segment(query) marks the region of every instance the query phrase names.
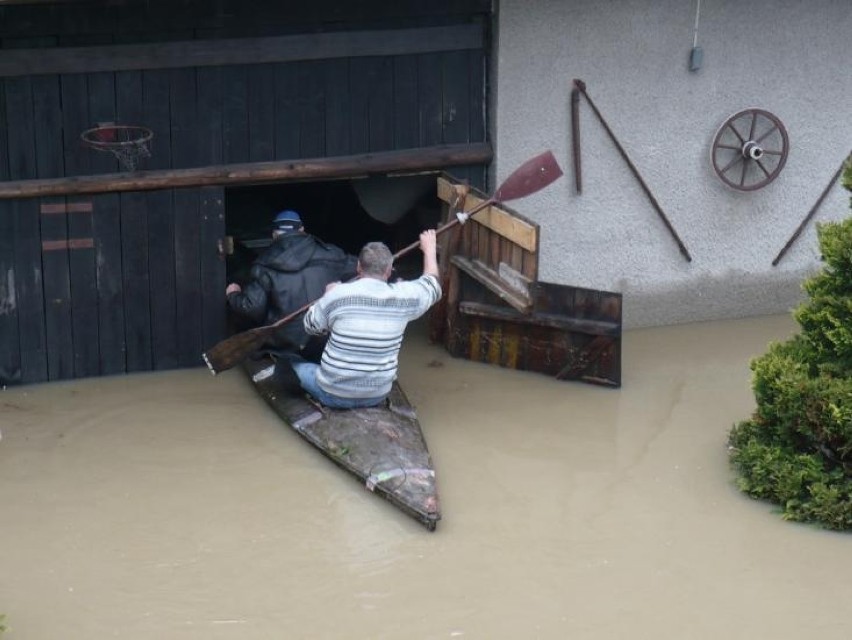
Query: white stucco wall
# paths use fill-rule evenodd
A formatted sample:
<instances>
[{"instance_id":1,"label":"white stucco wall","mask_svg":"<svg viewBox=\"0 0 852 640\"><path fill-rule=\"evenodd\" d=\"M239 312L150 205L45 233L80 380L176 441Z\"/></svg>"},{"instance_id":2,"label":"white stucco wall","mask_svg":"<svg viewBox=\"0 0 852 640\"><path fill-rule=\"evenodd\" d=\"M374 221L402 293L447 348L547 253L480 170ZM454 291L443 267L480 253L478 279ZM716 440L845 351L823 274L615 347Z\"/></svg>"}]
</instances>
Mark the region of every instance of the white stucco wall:
<instances>
[{"instance_id":1,"label":"white stucco wall","mask_svg":"<svg viewBox=\"0 0 852 640\"><path fill-rule=\"evenodd\" d=\"M527 158L551 148L567 175L543 191L510 205L542 226L540 274L542 280L623 292L626 328L789 311L801 298L801 280L820 266L814 223L849 217L849 193L836 184L809 225L777 267L770 266L852 148L852 0L701 0L698 42L704 51L703 69L694 73L688 70L696 7L694 0L498 0L495 33L492 121L496 154L494 182L495 186ZM785 124L791 141L787 164L774 182L755 192L737 192L722 184L708 161L713 138L720 125L733 113L753 106L772 112ZM573 78L580 78L694 258L688 263L586 102L581 98L582 195L575 194L571 154L570 95Z\"/></svg>"}]
</instances>

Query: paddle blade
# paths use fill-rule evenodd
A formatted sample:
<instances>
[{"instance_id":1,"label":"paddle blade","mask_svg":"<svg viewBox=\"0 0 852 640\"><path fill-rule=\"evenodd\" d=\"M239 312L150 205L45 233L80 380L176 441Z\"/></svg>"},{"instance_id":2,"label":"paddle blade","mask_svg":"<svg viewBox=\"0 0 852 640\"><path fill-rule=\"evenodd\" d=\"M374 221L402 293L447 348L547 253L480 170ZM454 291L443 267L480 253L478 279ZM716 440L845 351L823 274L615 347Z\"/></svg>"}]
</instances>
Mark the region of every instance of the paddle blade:
<instances>
[{"instance_id":1,"label":"paddle blade","mask_svg":"<svg viewBox=\"0 0 852 640\"><path fill-rule=\"evenodd\" d=\"M532 194L544 188L564 174L551 151L547 151L530 159L515 170L498 188L493 197L494 202L503 202L518 199Z\"/></svg>"},{"instance_id":2,"label":"paddle blade","mask_svg":"<svg viewBox=\"0 0 852 640\"><path fill-rule=\"evenodd\" d=\"M211 373L216 374L229 369L240 363L260 347L270 332L270 327L258 327L232 336L218 343L202 355Z\"/></svg>"}]
</instances>

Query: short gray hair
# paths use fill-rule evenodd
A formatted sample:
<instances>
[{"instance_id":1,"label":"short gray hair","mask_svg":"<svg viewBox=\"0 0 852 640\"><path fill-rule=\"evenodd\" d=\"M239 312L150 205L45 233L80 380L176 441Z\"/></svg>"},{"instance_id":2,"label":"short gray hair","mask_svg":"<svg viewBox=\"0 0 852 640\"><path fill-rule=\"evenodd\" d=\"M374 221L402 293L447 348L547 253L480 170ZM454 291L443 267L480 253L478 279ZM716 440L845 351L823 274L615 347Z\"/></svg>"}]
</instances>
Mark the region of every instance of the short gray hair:
<instances>
[{"instance_id":1,"label":"short gray hair","mask_svg":"<svg viewBox=\"0 0 852 640\"><path fill-rule=\"evenodd\" d=\"M370 242L363 247L358 258L362 275L381 278L386 277L393 263L393 256L387 246L381 242Z\"/></svg>"}]
</instances>

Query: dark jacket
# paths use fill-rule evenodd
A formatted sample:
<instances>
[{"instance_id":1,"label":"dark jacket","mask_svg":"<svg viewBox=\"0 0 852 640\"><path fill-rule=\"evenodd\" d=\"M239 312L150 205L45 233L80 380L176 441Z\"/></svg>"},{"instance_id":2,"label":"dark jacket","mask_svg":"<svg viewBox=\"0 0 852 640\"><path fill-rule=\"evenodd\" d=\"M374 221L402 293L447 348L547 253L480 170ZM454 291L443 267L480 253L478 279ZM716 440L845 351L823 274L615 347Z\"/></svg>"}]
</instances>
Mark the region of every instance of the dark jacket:
<instances>
[{"instance_id":1,"label":"dark jacket","mask_svg":"<svg viewBox=\"0 0 852 640\"><path fill-rule=\"evenodd\" d=\"M294 233L280 236L258 257L251 268L250 279L241 292L228 295L228 304L233 311L245 317L258 326L271 324L301 307L321 297L328 282L349 280L355 277L357 258L346 254L339 248L304 233ZM270 346L298 351L306 345L309 339L304 330L301 318L296 318L281 327L274 340L269 341Z\"/></svg>"}]
</instances>

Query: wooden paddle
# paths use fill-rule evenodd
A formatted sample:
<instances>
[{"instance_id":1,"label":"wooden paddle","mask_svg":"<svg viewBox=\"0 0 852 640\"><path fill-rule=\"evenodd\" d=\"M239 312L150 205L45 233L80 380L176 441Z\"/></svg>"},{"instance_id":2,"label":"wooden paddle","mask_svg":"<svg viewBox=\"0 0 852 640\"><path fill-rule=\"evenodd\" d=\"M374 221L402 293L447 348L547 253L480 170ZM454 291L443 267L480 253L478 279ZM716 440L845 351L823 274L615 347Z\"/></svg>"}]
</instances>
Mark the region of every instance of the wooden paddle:
<instances>
[{"instance_id":1,"label":"wooden paddle","mask_svg":"<svg viewBox=\"0 0 852 640\"><path fill-rule=\"evenodd\" d=\"M521 198L532 194L544 188L560 177L563 173L551 151L547 151L527 161L506 178L491 198L481 203L468 212L458 214L456 218L438 228L435 233L441 234L459 224L479 211L491 205ZM266 339L282 326L307 311L316 301L314 300L271 324L250 329L226 338L201 355L213 375L229 369L238 364L261 346ZM419 247L419 240L411 244L394 254L395 261Z\"/></svg>"}]
</instances>

